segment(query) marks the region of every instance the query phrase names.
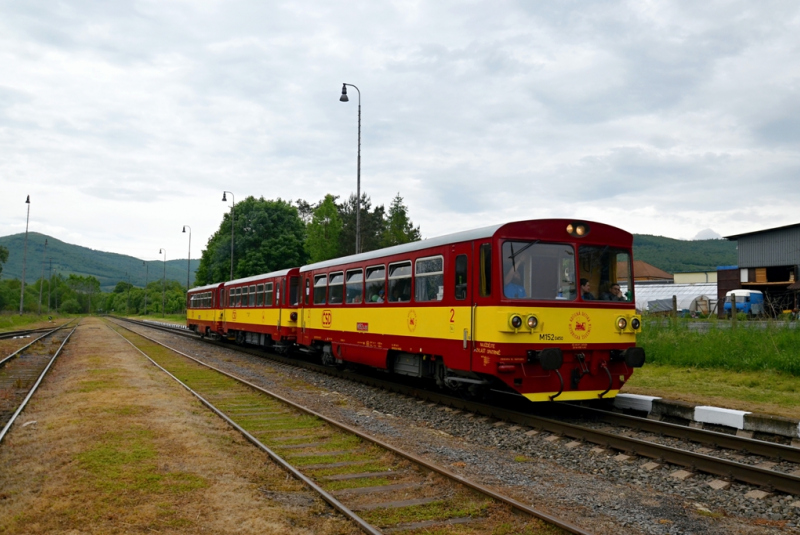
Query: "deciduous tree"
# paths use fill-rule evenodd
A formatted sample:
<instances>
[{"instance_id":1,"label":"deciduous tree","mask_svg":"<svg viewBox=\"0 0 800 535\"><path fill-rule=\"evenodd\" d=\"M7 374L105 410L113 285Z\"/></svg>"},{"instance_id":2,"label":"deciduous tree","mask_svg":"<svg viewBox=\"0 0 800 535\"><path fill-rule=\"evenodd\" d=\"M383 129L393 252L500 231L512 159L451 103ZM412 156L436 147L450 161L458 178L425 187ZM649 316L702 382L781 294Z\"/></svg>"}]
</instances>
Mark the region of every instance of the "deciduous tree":
<instances>
[{"instance_id":1,"label":"deciduous tree","mask_svg":"<svg viewBox=\"0 0 800 535\"><path fill-rule=\"evenodd\" d=\"M306 228L306 250L309 256L309 262L313 263L337 257L340 255L339 246L339 239L342 229L342 222L336 202L336 197L328 193L322 202L314 209L311 219Z\"/></svg>"},{"instance_id":2,"label":"deciduous tree","mask_svg":"<svg viewBox=\"0 0 800 535\"><path fill-rule=\"evenodd\" d=\"M266 200L262 197L258 199L250 196L235 205L234 238L234 278L240 278L301 265L305 263L307 256L304 248L305 236L305 229L296 207L289 202L281 200ZM230 213L226 213L219 228L210 238L202 255L196 277L196 284L201 285L227 281L230 275L231 227Z\"/></svg>"}]
</instances>

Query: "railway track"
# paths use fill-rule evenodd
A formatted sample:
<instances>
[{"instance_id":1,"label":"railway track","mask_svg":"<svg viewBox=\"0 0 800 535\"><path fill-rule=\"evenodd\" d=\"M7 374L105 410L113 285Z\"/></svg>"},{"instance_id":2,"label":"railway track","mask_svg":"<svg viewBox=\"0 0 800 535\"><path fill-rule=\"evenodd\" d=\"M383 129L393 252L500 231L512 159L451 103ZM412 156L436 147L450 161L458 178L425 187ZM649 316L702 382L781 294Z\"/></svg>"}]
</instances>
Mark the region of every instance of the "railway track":
<instances>
[{"instance_id":1,"label":"railway track","mask_svg":"<svg viewBox=\"0 0 800 535\"><path fill-rule=\"evenodd\" d=\"M800 497L800 449L782 444L753 439L568 404L557 404L536 410L549 410L548 417L515 410L507 406L518 400L511 396L510 403L488 404L465 400L439 392L388 381L373 376L341 371L314 363L237 346L237 350L264 357L286 365L298 366L318 372L414 397L425 401L541 431L652 459L660 466L666 463L684 468L689 473L701 472L717 476L719 485L729 484L736 480L771 492L778 491ZM620 426L650 437L639 438L620 431ZM663 436L673 438L676 445L664 444ZM179 333L197 339L195 334ZM613 428L603 429L597 422ZM168 328L160 327L169 332L180 333Z\"/></svg>"},{"instance_id":2,"label":"railway track","mask_svg":"<svg viewBox=\"0 0 800 535\"><path fill-rule=\"evenodd\" d=\"M124 336L157 366L172 377L281 466L315 491L328 503L355 523L366 533L392 533L465 524L484 532L493 532L501 528L507 532L522 533L533 518L569 533L588 534L585 530L460 476L343 423L334 420L234 375L213 367L162 343L129 330Z\"/></svg>"},{"instance_id":3,"label":"railway track","mask_svg":"<svg viewBox=\"0 0 800 535\"><path fill-rule=\"evenodd\" d=\"M67 332L61 326L46 332L25 346L8 356L0 360L0 427L0 443L34 393L75 329Z\"/></svg>"}]
</instances>

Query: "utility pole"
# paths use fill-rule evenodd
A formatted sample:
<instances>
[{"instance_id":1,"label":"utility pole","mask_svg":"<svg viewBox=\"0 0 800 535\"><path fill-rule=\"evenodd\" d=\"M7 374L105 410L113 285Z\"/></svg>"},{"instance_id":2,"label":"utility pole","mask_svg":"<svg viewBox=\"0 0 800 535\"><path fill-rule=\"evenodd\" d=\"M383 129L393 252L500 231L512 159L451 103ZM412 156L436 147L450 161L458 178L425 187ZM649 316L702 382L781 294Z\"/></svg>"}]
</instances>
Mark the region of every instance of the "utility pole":
<instances>
[{"instance_id":1,"label":"utility pole","mask_svg":"<svg viewBox=\"0 0 800 535\"><path fill-rule=\"evenodd\" d=\"M42 293L43 281L44 263L46 255L46 251L48 243L47 238L45 241L42 262L41 276L40 283L40 290L38 308L38 314L41 315L41 307Z\"/></svg>"}]
</instances>

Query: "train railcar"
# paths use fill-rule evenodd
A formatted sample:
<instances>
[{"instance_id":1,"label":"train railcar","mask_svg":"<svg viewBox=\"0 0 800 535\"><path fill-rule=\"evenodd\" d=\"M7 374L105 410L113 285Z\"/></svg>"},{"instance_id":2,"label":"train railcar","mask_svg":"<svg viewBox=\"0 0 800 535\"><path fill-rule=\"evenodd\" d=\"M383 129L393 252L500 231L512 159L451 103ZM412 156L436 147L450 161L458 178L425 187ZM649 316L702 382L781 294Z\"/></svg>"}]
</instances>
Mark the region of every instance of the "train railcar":
<instances>
[{"instance_id":1,"label":"train railcar","mask_svg":"<svg viewBox=\"0 0 800 535\"><path fill-rule=\"evenodd\" d=\"M297 337L299 313L299 268L293 268L245 278L223 283L223 316L220 334L241 344L249 344L270 347L280 351L287 350L296 343Z\"/></svg>"},{"instance_id":2,"label":"train railcar","mask_svg":"<svg viewBox=\"0 0 800 535\"><path fill-rule=\"evenodd\" d=\"M597 399L614 397L636 368L644 364L644 352L634 344L642 323L634 308L634 294L620 296L618 274L632 274L632 234L607 224L559 219L516 221L304 266L299 271L302 294L299 344L319 353L326 364L360 364L408 376L433 379L441 386L475 393L486 388L500 388L518 392L532 401ZM626 288L634 288L631 275Z\"/></svg>"},{"instance_id":3,"label":"train railcar","mask_svg":"<svg viewBox=\"0 0 800 535\"><path fill-rule=\"evenodd\" d=\"M203 336L219 333L222 329L222 294L224 283L217 283L190 289L187 293L187 301L186 305L187 313L187 327L193 331Z\"/></svg>"}]
</instances>

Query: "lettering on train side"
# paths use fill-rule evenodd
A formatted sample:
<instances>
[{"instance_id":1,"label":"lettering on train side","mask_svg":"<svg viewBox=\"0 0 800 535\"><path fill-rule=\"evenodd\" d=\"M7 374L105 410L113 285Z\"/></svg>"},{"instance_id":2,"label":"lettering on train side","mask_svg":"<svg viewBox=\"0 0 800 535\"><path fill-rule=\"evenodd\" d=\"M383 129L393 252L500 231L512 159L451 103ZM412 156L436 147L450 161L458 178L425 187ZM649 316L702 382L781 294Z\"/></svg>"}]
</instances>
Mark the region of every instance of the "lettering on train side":
<instances>
[{"instance_id":1,"label":"lettering on train side","mask_svg":"<svg viewBox=\"0 0 800 535\"><path fill-rule=\"evenodd\" d=\"M563 336L557 336L553 334L547 333L543 333L539 335L539 340L542 341L561 341L563 340Z\"/></svg>"}]
</instances>

